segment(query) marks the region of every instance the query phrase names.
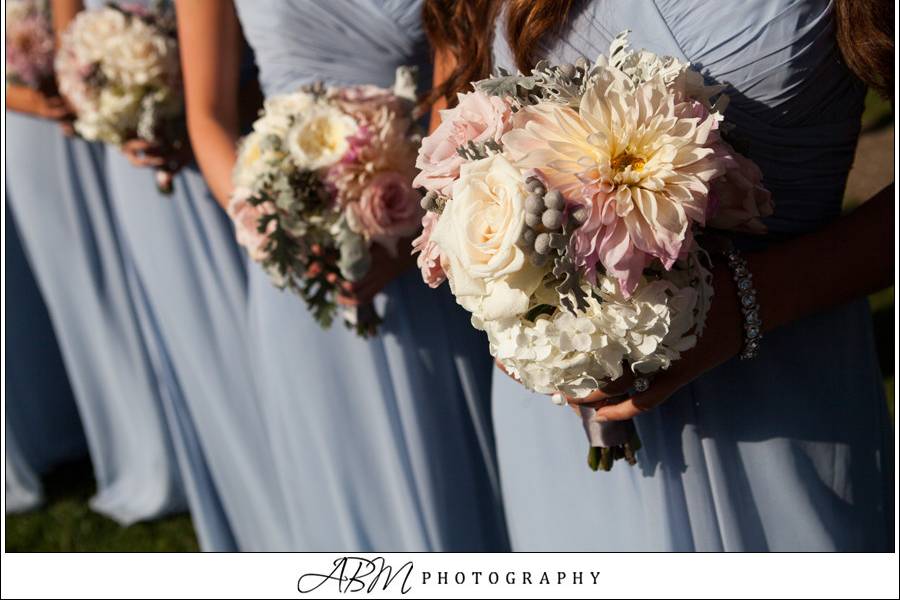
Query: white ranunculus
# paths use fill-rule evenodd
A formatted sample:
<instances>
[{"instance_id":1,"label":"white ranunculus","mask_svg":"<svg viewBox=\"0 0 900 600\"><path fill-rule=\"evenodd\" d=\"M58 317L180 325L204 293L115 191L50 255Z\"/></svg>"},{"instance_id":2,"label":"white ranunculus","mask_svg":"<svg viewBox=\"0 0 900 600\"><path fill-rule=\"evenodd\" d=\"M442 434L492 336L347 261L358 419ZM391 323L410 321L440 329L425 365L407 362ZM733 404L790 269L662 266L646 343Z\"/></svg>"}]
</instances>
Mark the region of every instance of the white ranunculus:
<instances>
[{"instance_id":1,"label":"white ranunculus","mask_svg":"<svg viewBox=\"0 0 900 600\"><path fill-rule=\"evenodd\" d=\"M287 134L287 147L297 167L310 170L316 170L331 166L343 157L349 147L348 137L357 132L358 126L355 120L335 107L323 104L314 104L299 114Z\"/></svg>"},{"instance_id":2,"label":"white ranunculus","mask_svg":"<svg viewBox=\"0 0 900 600\"><path fill-rule=\"evenodd\" d=\"M307 92L299 91L294 93L277 95L265 100L263 113L253 124L253 130L264 135L276 135L285 139L291 126L292 121L314 106L316 101L314 96Z\"/></svg>"},{"instance_id":3,"label":"white ranunculus","mask_svg":"<svg viewBox=\"0 0 900 600\"><path fill-rule=\"evenodd\" d=\"M449 282L458 302L480 319L489 320L520 316L528 309L531 294L539 285L544 271L531 266L522 249L516 246L524 226L526 193L523 174L501 155L495 155L463 165L459 179L454 183L452 195L435 227L431 238L440 248Z\"/></svg>"},{"instance_id":4,"label":"white ranunculus","mask_svg":"<svg viewBox=\"0 0 900 600\"><path fill-rule=\"evenodd\" d=\"M271 170L272 166L279 163L283 159L284 155L276 150L265 147L264 138L264 133L253 131L242 140L233 174L233 181L235 186L255 190L260 186L262 177Z\"/></svg>"}]
</instances>

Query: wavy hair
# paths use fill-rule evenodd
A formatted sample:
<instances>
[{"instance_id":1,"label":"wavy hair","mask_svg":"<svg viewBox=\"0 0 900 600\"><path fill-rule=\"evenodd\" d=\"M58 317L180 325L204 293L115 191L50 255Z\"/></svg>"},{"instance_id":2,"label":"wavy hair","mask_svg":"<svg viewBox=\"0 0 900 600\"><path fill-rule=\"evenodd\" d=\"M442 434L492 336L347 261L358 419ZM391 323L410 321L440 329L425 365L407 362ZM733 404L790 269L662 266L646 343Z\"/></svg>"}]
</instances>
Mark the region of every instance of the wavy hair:
<instances>
[{"instance_id":1,"label":"wavy hair","mask_svg":"<svg viewBox=\"0 0 900 600\"><path fill-rule=\"evenodd\" d=\"M423 10L424 26L435 56L453 58L453 68L432 91L426 102L431 103L443 98L451 107L455 102L457 93L465 90L471 82L488 76L492 69L491 52L495 20L503 7L506 32L517 68L526 73L536 63L542 40L547 36L559 34L565 26L576 0L426 0ZM837 41L845 63L863 82L888 98L893 92L894 32L894 3L887 0L835 0L834 15Z\"/></svg>"}]
</instances>

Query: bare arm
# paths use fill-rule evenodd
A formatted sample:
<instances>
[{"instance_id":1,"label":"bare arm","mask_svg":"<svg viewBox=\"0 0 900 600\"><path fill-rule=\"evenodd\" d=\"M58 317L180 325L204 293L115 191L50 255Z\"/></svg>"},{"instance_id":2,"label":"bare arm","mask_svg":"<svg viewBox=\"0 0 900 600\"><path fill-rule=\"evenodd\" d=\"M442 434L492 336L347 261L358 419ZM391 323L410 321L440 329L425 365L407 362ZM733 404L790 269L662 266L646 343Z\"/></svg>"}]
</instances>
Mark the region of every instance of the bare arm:
<instances>
[{"instance_id":1,"label":"bare arm","mask_svg":"<svg viewBox=\"0 0 900 600\"><path fill-rule=\"evenodd\" d=\"M6 84L6 109L42 118L53 120L60 120L68 117L69 111L64 102L59 97L49 97L38 91L25 86Z\"/></svg>"},{"instance_id":2,"label":"bare arm","mask_svg":"<svg viewBox=\"0 0 900 600\"><path fill-rule=\"evenodd\" d=\"M891 285L894 278L894 184L891 184L851 213L843 216L820 230L747 256L761 307L764 330L772 330L812 314L832 308ZM735 287L727 267L720 265L714 271L715 300L708 315L706 331L696 347L687 353L667 371L657 374L649 390L615 404L609 404L610 397L618 397L631 386L631 379L624 378L582 400L569 399L571 403L587 404L598 408L598 420L624 420L659 405L683 386L739 353L741 349L743 324ZM434 82L437 86L452 67L451 59L437 56ZM439 106L433 107L430 130L434 131L440 124Z\"/></svg>"},{"instance_id":3,"label":"bare arm","mask_svg":"<svg viewBox=\"0 0 900 600\"><path fill-rule=\"evenodd\" d=\"M747 256L761 307L764 330L772 330L809 315L835 307L888 286L893 282L895 249L893 245L894 210L894 184L890 184L857 209L820 230ZM727 268L719 264L715 272L716 297L709 314L706 331L696 347L687 353L668 371L660 373L647 391L618 404L606 405L606 398L621 391L618 387L595 393L588 399L598 409L597 420L620 420L630 418L663 402L680 388L737 354L742 346L742 317L738 309L736 290Z\"/></svg>"},{"instance_id":4,"label":"bare arm","mask_svg":"<svg viewBox=\"0 0 900 600\"><path fill-rule=\"evenodd\" d=\"M236 160L237 144L240 132L239 89L241 42L240 26L231 0L176 0L179 40L184 81L188 131L198 164L220 205L226 208L232 190L231 173Z\"/></svg>"},{"instance_id":5,"label":"bare arm","mask_svg":"<svg viewBox=\"0 0 900 600\"><path fill-rule=\"evenodd\" d=\"M855 210L821 230L773 247L749 258L754 275L762 302L763 316L767 328L774 328L806 315L844 303L887 287L893 283L895 250L893 240L894 214L894 186L893 182Z\"/></svg>"},{"instance_id":6,"label":"bare arm","mask_svg":"<svg viewBox=\"0 0 900 600\"><path fill-rule=\"evenodd\" d=\"M60 37L68 25L75 17L78 13L84 9L84 5L82 0L53 0L51 7L52 24L56 37L58 47Z\"/></svg>"}]
</instances>

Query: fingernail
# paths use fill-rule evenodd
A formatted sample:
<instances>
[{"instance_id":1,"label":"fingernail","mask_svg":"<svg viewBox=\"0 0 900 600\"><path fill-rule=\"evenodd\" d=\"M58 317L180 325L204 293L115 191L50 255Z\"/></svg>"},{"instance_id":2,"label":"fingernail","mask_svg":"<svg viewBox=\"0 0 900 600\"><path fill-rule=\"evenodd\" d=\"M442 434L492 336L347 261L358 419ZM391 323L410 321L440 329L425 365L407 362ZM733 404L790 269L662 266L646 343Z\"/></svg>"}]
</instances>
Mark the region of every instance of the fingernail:
<instances>
[{"instance_id":1,"label":"fingernail","mask_svg":"<svg viewBox=\"0 0 900 600\"><path fill-rule=\"evenodd\" d=\"M605 415L598 413L595 417L595 421L600 422L608 422L609 420Z\"/></svg>"}]
</instances>

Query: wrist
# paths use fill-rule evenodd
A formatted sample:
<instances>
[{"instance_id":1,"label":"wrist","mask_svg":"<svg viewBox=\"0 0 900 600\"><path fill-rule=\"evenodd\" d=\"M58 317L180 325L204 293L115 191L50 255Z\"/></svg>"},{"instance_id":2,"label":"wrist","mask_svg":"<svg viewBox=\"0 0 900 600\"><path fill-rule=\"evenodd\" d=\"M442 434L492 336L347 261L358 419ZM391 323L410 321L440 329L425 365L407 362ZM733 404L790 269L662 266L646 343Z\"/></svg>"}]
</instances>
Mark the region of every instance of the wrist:
<instances>
[{"instance_id":1,"label":"wrist","mask_svg":"<svg viewBox=\"0 0 900 600\"><path fill-rule=\"evenodd\" d=\"M41 99L40 95L30 88L24 86L8 84L6 88L7 95L6 102L6 108L16 112L38 116L42 116L39 109L41 105Z\"/></svg>"},{"instance_id":2,"label":"wrist","mask_svg":"<svg viewBox=\"0 0 900 600\"><path fill-rule=\"evenodd\" d=\"M794 302L803 294L792 293L794 289L789 285L773 284L772 275L777 273L778 261L783 260L772 254L770 250L745 255L749 268L753 275L758 301L763 333L768 332L791 320L790 315L795 313L798 309Z\"/></svg>"},{"instance_id":3,"label":"wrist","mask_svg":"<svg viewBox=\"0 0 900 600\"><path fill-rule=\"evenodd\" d=\"M708 322L720 324L716 329L717 345L723 355L723 361L738 355L742 350L744 339L744 322L738 289L731 272L724 259L718 260L713 272L713 280L714 298L709 310Z\"/></svg>"}]
</instances>

